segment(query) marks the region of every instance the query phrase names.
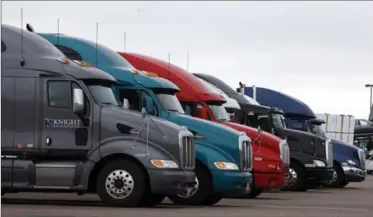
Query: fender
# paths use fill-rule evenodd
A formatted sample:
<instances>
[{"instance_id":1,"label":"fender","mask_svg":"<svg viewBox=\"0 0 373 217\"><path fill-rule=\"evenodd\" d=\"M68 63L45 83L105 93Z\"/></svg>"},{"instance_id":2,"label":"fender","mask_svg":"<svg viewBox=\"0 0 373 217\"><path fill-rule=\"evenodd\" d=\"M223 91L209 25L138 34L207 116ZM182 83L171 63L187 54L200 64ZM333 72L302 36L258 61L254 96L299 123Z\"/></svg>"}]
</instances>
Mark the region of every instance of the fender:
<instances>
[{"instance_id":1,"label":"fender","mask_svg":"<svg viewBox=\"0 0 373 217\"><path fill-rule=\"evenodd\" d=\"M313 160L320 160L326 163L324 159L317 157L313 155L310 155L306 153L304 153L297 151L292 151L291 149L290 153L291 151L290 157L291 155L291 160L294 159L295 159L303 164L304 168L306 164L313 164Z\"/></svg>"},{"instance_id":2,"label":"fender","mask_svg":"<svg viewBox=\"0 0 373 217\"><path fill-rule=\"evenodd\" d=\"M225 152L221 149L212 145L197 140L196 143L196 159L200 160L209 170L217 170L213 163L215 161L222 161L235 163L238 167L239 166L237 161L233 159L233 157Z\"/></svg>"},{"instance_id":3,"label":"fender","mask_svg":"<svg viewBox=\"0 0 373 217\"><path fill-rule=\"evenodd\" d=\"M111 155L118 154L125 154L130 156L134 158L139 162L147 169L154 169L150 162L150 159L155 159L172 160L179 164L180 162L178 161L169 153L160 146L153 143L149 141L147 148L146 141L138 138L135 144L135 140L127 137L115 137L104 141L95 149L89 154L88 159L85 163L79 166L81 173L80 177L81 181L80 183L88 189L90 175L94 168L100 161L102 159Z\"/></svg>"}]
</instances>

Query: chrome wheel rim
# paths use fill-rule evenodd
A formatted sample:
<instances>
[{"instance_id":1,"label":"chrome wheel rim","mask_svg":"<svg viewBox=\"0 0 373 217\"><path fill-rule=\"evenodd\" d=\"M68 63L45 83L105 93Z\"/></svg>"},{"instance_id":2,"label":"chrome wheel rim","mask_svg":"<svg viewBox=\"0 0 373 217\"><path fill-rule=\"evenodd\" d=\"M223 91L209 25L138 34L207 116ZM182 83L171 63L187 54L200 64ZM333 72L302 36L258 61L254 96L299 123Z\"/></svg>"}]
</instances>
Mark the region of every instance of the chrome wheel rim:
<instances>
[{"instance_id":1,"label":"chrome wheel rim","mask_svg":"<svg viewBox=\"0 0 373 217\"><path fill-rule=\"evenodd\" d=\"M113 171L107 176L105 184L107 193L112 197L116 199L123 199L127 197L132 193L134 186L134 182L133 178L130 173L124 170L116 170L114 171Z\"/></svg>"},{"instance_id":2,"label":"chrome wheel rim","mask_svg":"<svg viewBox=\"0 0 373 217\"><path fill-rule=\"evenodd\" d=\"M335 169L333 169L333 171L331 183L333 183L337 181L338 177L338 175Z\"/></svg>"},{"instance_id":3,"label":"chrome wheel rim","mask_svg":"<svg viewBox=\"0 0 373 217\"><path fill-rule=\"evenodd\" d=\"M193 187L187 188L184 194L178 194L179 197L185 198L189 198L193 196L197 191L199 186L199 182L197 177L196 175L195 180L196 184Z\"/></svg>"},{"instance_id":4,"label":"chrome wheel rim","mask_svg":"<svg viewBox=\"0 0 373 217\"><path fill-rule=\"evenodd\" d=\"M289 172L290 176L289 178L288 185L289 187L294 185L297 181L298 177L296 172L293 168L289 168Z\"/></svg>"}]
</instances>

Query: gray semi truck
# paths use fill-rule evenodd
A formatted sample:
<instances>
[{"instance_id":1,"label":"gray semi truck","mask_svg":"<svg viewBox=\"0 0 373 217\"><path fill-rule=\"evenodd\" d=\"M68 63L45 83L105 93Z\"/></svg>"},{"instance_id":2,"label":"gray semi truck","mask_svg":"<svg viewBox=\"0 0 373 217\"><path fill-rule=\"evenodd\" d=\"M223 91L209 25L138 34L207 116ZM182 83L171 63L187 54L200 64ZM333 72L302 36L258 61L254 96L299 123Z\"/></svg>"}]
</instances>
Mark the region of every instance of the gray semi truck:
<instances>
[{"instance_id":1,"label":"gray semi truck","mask_svg":"<svg viewBox=\"0 0 373 217\"><path fill-rule=\"evenodd\" d=\"M56 192L97 193L104 203L111 206L152 206L161 202L166 196L179 194L189 190L195 183L195 175L194 171L196 154L193 136L186 128L158 118L148 116L145 112L126 111L116 99L111 88L117 81L107 73L96 68L74 62L68 59L55 47L49 42L35 33L10 26L2 25L2 37L1 46L2 68L1 99L2 107L1 116L2 132L1 145L2 157L1 162L2 194L29 191Z\"/></svg>"}]
</instances>

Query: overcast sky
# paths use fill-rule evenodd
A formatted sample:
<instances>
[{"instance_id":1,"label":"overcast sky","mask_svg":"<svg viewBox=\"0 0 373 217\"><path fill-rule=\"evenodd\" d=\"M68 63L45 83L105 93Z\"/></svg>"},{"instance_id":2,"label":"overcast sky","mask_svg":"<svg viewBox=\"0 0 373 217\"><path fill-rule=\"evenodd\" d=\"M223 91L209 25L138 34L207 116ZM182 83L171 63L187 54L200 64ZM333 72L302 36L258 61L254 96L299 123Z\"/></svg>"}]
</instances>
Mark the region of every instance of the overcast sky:
<instances>
[{"instance_id":1,"label":"overcast sky","mask_svg":"<svg viewBox=\"0 0 373 217\"><path fill-rule=\"evenodd\" d=\"M136 52L167 60L169 51L171 55L171 63L187 68L187 52L190 53L189 71L216 75L236 89L239 81L252 85L267 87L285 92L305 102L317 113L351 114L361 118L367 118L369 111L369 90L363 86L367 83L373 83L373 2L252 2L248 1L232 2L118 2L94 2L90 1L80 2L71 1L37 2L2 2L2 23L19 26L21 22L20 9L24 10L24 23L31 23L37 32L57 32L57 19L60 19L60 32L94 41L96 22L99 22L99 42L118 51ZM126 46L124 42L124 31L127 35Z\"/></svg>"}]
</instances>

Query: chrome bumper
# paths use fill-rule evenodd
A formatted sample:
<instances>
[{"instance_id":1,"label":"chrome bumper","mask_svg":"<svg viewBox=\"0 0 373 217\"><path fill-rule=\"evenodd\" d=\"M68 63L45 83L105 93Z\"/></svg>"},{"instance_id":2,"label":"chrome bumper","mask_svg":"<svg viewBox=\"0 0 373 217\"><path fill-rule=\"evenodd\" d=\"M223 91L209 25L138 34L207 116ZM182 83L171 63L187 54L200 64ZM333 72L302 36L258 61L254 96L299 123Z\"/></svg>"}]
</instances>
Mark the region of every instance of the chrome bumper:
<instances>
[{"instance_id":1,"label":"chrome bumper","mask_svg":"<svg viewBox=\"0 0 373 217\"><path fill-rule=\"evenodd\" d=\"M346 165L347 166L342 166L342 168L344 172L345 176L347 180L347 181L354 182L360 182L365 180L367 172L364 170L354 167Z\"/></svg>"}]
</instances>

